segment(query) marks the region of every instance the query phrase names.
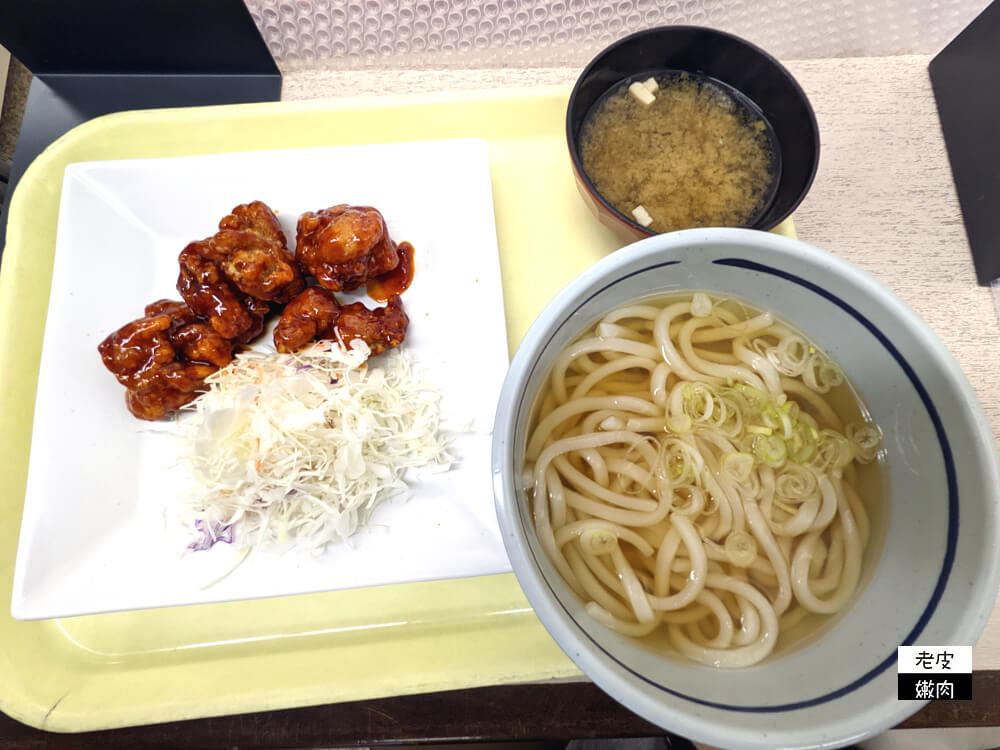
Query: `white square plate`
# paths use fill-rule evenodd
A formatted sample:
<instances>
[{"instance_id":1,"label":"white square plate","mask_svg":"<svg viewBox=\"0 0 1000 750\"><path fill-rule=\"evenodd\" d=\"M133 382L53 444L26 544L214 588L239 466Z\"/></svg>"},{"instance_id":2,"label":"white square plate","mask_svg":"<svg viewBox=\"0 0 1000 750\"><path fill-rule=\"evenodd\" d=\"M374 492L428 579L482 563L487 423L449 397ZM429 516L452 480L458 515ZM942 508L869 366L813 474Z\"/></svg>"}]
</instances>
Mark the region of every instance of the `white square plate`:
<instances>
[{"instance_id":1,"label":"white square plate","mask_svg":"<svg viewBox=\"0 0 1000 750\"><path fill-rule=\"evenodd\" d=\"M493 509L490 469L490 429L508 358L487 146L480 139L424 142L83 163L67 166L63 185L50 300L39 375L27 488L14 580L12 615L29 619L292 594L510 571ZM189 241L211 235L233 205L260 199L275 209L292 248L299 213L345 202L378 207L386 218L392 238L415 245L415 278L402 300L411 322L404 345L441 394L444 426L461 431L453 447L458 460L452 471L416 481L408 499L392 499L378 508L369 529L320 555L261 550L216 584L207 585L231 568L236 554L229 544L184 555L183 540L168 532L168 520L189 481L176 461L176 424L140 422L125 410L124 390L103 366L96 347L107 334L142 314L145 305L162 297L177 299L177 255Z\"/></svg>"}]
</instances>

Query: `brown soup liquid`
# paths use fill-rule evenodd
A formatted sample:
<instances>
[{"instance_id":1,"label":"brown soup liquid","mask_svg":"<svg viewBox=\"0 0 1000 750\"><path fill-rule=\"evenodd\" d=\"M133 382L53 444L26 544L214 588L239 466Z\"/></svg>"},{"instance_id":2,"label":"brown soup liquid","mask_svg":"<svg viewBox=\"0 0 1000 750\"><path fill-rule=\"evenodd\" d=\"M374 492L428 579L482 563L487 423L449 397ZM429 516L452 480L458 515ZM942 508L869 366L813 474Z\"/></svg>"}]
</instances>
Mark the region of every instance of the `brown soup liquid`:
<instances>
[{"instance_id":1,"label":"brown soup liquid","mask_svg":"<svg viewBox=\"0 0 1000 750\"><path fill-rule=\"evenodd\" d=\"M780 172L780 159L771 127L759 112L715 81L685 73L667 72L647 74L626 81L599 101L586 119L581 135L582 168L602 196L629 219L638 205L644 207L653 220L648 229L659 232L706 226L748 226L769 207ZM629 92L629 83L655 78L658 85L653 103L644 105Z\"/></svg>"}]
</instances>

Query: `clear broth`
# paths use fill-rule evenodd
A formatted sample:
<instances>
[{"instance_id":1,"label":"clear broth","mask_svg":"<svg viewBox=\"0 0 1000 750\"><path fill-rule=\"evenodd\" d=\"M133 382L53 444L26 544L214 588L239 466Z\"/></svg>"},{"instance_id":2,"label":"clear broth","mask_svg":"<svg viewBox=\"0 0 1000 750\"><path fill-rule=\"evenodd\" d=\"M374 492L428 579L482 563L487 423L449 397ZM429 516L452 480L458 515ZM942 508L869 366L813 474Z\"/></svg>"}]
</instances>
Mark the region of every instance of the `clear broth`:
<instances>
[{"instance_id":1,"label":"clear broth","mask_svg":"<svg viewBox=\"0 0 1000 750\"><path fill-rule=\"evenodd\" d=\"M884 448L876 460L866 464L855 462L856 480L853 485L867 512L870 526L869 538L863 552L861 576L850 600L840 611L830 615L809 614L793 626L782 630L774 650L765 658L764 663L807 646L829 632L852 607L873 576L884 547L889 519L888 499L889 490ZM854 422L872 422L871 414L845 373L844 382L823 396L845 425ZM675 651L664 628L660 627L648 635L630 639L658 656L667 656L689 664L695 663ZM653 296L636 300L626 305L651 305L660 309L675 302L691 299L695 291L686 291ZM550 392L551 372L533 402L527 435L531 435L538 423L543 404ZM729 296L722 304L745 320L758 315L765 310ZM819 351L825 354L803 331L776 315L775 320L801 336ZM566 348L581 339L592 335L595 327L604 316L590 322ZM720 294L705 292L719 305ZM705 348L712 348L711 344L699 344Z\"/></svg>"}]
</instances>

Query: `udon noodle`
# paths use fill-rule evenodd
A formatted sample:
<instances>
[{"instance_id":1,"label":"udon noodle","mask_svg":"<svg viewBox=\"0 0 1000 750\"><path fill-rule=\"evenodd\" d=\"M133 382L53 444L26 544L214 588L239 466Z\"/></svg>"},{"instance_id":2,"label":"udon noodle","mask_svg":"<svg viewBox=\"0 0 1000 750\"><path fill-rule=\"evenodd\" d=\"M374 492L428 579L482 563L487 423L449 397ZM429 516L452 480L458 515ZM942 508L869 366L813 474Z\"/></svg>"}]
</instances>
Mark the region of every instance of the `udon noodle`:
<instances>
[{"instance_id":1,"label":"udon noodle","mask_svg":"<svg viewBox=\"0 0 1000 750\"><path fill-rule=\"evenodd\" d=\"M665 634L671 648L696 662L722 667L747 667L770 655L780 634L811 613L830 616L845 607L858 585L871 524L857 481L859 464L878 460L882 434L856 401L847 424L833 396L850 390L839 367L798 332L767 312L756 312L739 303L697 293L614 309L557 357L532 424L526 447L526 480L537 536L549 559L598 622L629 636Z\"/></svg>"}]
</instances>

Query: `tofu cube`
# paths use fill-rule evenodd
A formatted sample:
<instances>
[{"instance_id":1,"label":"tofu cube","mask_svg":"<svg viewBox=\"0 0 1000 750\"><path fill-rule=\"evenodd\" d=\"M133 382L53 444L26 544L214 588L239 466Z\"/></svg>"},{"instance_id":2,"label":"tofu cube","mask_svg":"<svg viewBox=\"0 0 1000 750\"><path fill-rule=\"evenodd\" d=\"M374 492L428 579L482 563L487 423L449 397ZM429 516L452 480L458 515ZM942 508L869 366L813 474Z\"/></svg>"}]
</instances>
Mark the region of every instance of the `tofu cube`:
<instances>
[{"instance_id":1,"label":"tofu cube","mask_svg":"<svg viewBox=\"0 0 1000 750\"><path fill-rule=\"evenodd\" d=\"M641 204L632 210L632 214L638 224L644 227L650 226L653 221L653 219L646 209Z\"/></svg>"},{"instance_id":2,"label":"tofu cube","mask_svg":"<svg viewBox=\"0 0 1000 750\"><path fill-rule=\"evenodd\" d=\"M643 82L633 82L629 87L629 93L644 106L648 107L656 99Z\"/></svg>"}]
</instances>

